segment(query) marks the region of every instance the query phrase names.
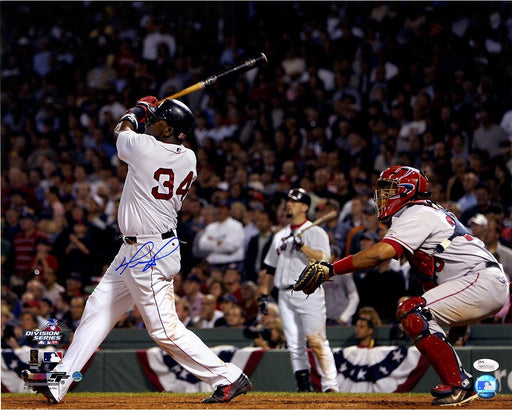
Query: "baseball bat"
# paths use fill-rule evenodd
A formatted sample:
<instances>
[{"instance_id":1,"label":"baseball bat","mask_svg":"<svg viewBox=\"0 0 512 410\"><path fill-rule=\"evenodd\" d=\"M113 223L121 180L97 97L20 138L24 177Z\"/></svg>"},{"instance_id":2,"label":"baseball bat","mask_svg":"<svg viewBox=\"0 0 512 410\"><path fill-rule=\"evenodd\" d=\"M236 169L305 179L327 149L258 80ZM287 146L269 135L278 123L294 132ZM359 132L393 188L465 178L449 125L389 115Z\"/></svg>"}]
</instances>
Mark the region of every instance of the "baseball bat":
<instances>
[{"instance_id":1,"label":"baseball bat","mask_svg":"<svg viewBox=\"0 0 512 410\"><path fill-rule=\"evenodd\" d=\"M334 211L331 211L327 214L317 219L310 225L303 229L302 231L298 232L298 234L302 234L309 229L313 227L329 221L337 216L337 212L333 210ZM282 238L283 242L290 238L294 236L294 234L291 234L286 237Z\"/></svg>"},{"instance_id":2,"label":"baseball bat","mask_svg":"<svg viewBox=\"0 0 512 410\"><path fill-rule=\"evenodd\" d=\"M162 99L158 102L159 104L164 101L168 99L175 99L194 92L203 89L208 86L210 86L216 82L220 79L237 73L242 73L250 70L264 64L268 62L268 60L264 53L260 53L260 55L254 58L247 59L242 63L236 66L227 69L209 77L202 81L198 82L193 85L174 94L170 96L166 97Z\"/></svg>"}]
</instances>

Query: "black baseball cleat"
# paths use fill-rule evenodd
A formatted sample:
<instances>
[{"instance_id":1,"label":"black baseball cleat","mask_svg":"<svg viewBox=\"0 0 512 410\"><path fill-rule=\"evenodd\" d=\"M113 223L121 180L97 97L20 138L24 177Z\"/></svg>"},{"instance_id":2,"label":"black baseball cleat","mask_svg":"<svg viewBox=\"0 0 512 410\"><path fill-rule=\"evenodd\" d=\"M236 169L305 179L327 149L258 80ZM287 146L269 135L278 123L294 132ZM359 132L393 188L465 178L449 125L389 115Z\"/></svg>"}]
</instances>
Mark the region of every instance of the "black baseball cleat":
<instances>
[{"instance_id":1,"label":"black baseball cleat","mask_svg":"<svg viewBox=\"0 0 512 410\"><path fill-rule=\"evenodd\" d=\"M44 395L50 404L55 404L59 402L50 389L48 385L37 385L35 386L31 386L32 390L39 394L40 393ZM28 370L24 370L20 373L22 378L25 383L29 383L33 381L32 373Z\"/></svg>"},{"instance_id":2,"label":"black baseball cleat","mask_svg":"<svg viewBox=\"0 0 512 410\"><path fill-rule=\"evenodd\" d=\"M433 388L432 395L437 396L431 403L432 405L443 406L459 406L469 402L477 398L478 396L474 389L465 389L458 387L452 387L450 393L446 394L440 394L438 391L436 395Z\"/></svg>"},{"instance_id":3,"label":"black baseball cleat","mask_svg":"<svg viewBox=\"0 0 512 410\"><path fill-rule=\"evenodd\" d=\"M203 403L221 403L228 402L238 395L247 393L248 391L253 389L252 385L248 377L243 373L242 373L238 379L233 383L229 385L219 386L211 396L203 400Z\"/></svg>"}]
</instances>

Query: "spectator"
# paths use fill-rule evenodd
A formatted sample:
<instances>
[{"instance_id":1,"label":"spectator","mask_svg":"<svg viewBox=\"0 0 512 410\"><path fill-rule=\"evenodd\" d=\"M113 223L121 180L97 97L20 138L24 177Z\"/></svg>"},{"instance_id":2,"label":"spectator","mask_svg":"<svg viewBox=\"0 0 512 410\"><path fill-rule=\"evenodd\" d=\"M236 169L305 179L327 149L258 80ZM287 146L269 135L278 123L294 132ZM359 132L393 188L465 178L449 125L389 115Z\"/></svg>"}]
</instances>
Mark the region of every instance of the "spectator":
<instances>
[{"instance_id":1,"label":"spectator","mask_svg":"<svg viewBox=\"0 0 512 410\"><path fill-rule=\"evenodd\" d=\"M235 328L242 328L244 324L246 319L245 318L243 310L240 306L237 305L230 308L225 315L225 317L226 323L224 327Z\"/></svg>"},{"instance_id":2,"label":"spectator","mask_svg":"<svg viewBox=\"0 0 512 410\"><path fill-rule=\"evenodd\" d=\"M11 279L11 288L15 289L23 286L25 281L28 280L32 272L33 261L37 252L37 241L41 239L49 240L48 236L36 228L36 216L33 212L26 210L21 215L20 223L21 231L14 237L15 265L14 275Z\"/></svg>"},{"instance_id":3,"label":"spectator","mask_svg":"<svg viewBox=\"0 0 512 410\"><path fill-rule=\"evenodd\" d=\"M357 253L361 248L360 246L361 240L376 237L380 240L384 236L387 231L387 227L381 222L377 221L376 208L372 203L368 203L363 211L362 218L362 224L352 228L347 237L346 254Z\"/></svg>"},{"instance_id":4,"label":"spectator","mask_svg":"<svg viewBox=\"0 0 512 410\"><path fill-rule=\"evenodd\" d=\"M512 175L505 164L503 162L497 161L493 168L494 172L493 173L495 184L493 200L497 203L500 204L505 212L512 210Z\"/></svg>"},{"instance_id":5,"label":"spectator","mask_svg":"<svg viewBox=\"0 0 512 410\"><path fill-rule=\"evenodd\" d=\"M214 328L215 322L220 318L224 317L224 313L220 310L216 310L216 297L210 294L206 294L202 301L202 306L200 314L197 321L197 328Z\"/></svg>"},{"instance_id":6,"label":"spectator","mask_svg":"<svg viewBox=\"0 0 512 410\"><path fill-rule=\"evenodd\" d=\"M266 321L266 327L258 328L249 327L244 329L244 336L247 338L252 339L252 346L267 349L282 349L286 348L286 337L285 337L280 318L273 318Z\"/></svg>"},{"instance_id":7,"label":"spectator","mask_svg":"<svg viewBox=\"0 0 512 410\"><path fill-rule=\"evenodd\" d=\"M70 298L83 296L83 279L82 275L78 272L71 272L66 280L65 292L68 296Z\"/></svg>"},{"instance_id":8,"label":"spectator","mask_svg":"<svg viewBox=\"0 0 512 410\"><path fill-rule=\"evenodd\" d=\"M348 326L352 325L352 319L357 309L360 299L352 274L339 276L339 278L343 278L343 280L339 280L337 276L323 285L325 294L327 319L326 323L328 326L339 325L343 325Z\"/></svg>"},{"instance_id":9,"label":"spectator","mask_svg":"<svg viewBox=\"0 0 512 410\"><path fill-rule=\"evenodd\" d=\"M462 185L464 190L464 194L460 198L456 200L457 203L460 207L460 211L463 212L472 207L477 205L476 192L475 188L476 188L478 181L478 177L475 173L470 171L465 173L462 180Z\"/></svg>"},{"instance_id":10,"label":"spectator","mask_svg":"<svg viewBox=\"0 0 512 410\"><path fill-rule=\"evenodd\" d=\"M130 321L133 327L137 329L143 329L145 328L145 324L143 319L137 306L138 305L134 305L130 311L129 314Z\"/></svg>"},{"instance_id":11,"label":"spectator","mask_svg":"<svg viewBox=\"0 0 512 410\"><path fill-rule=\"evenodd\" d=\"M19 319L21 330L20 332L16 332L18 336L17 343L20 346L25 346L36 347L38 344L38 342L33 340L33 336L26 335L25 332L29 331L38 330L39 324L37 318L37 314L32 311L28 310L24 310L20 315Z\"/></svg>"},{"instance_id":12,"label":"spectator","mask_svg":"<svg viewBox=\"0 0 512 410\"><path fill-rule=\"evenodd\" d=\"M491 202L491 194L490 189L488 185L484 183L478 183L475 189L475 193L477 204L467 209L461 214L461 218L460 220L464 225L469 226L469 220L478 213L485 215L489 213L502 214L503 211L501 207Z\"/></svg>"},{"instance_id":13,"label":"spectator","mask_svg":"<svg viewBox=\"0 0 512 410\"><path fill-rule=\"evenodd\" d=\"M485 243L487 227L488 225L488 219L482 214L478 213L472 217L469 221L469 225L471 232L472 236L481 240Z\"/></svg>"},{"instance_id":14,"label":"spectator","mask_svg":"<svg viewBox=\"0 0 512 410\"><path fill-rule=\"evenodd\" d=\"M224 273L224 286L228 292L236 298L238 304L243 304L243 299L241 283L241 273L237 265L233 263L228 265Z\"/></svg>"},{"instance_id":15,"label":"spectator","mask_svg":"<svg viewBox=\"0 0 512 410\"><path fill-rule=\"evenodd\" d=\"M352 273L347 275L337 276L323 285L325 295L326 307L326 322L327 326L340 325L348 326L352 325L354 315L357 309L360 300ZM331 263L341 257L339 249L337 251L331 244ZM339 277L344 279L339 281Z\"/></svg>"},{"instance_id":16,"label":"spectator","mask_svg":"<svg viewBox=\"0 0 512 410\"><path fill-rule=\"evenodd\" d=\"M254 282L250 281L245 281L241 286L242 299L241 306L244 312L244 316L247 324L251 324L255 322L257 318L258 312L258 299L259 295L257 286Z\"/></svg>"},{"instance_id":17,"label":"spectator","mask_svg":"<svg viewBox=\"0 0 512 410\"><path fill-rule=\"evenodd\" d=\"M501 231L501 227L499 223L494 218L490 218L488 222L484 240L486 247L495 257L503 266L504 272L510 277L512 274L512 249L509 247L502 244L500 240Z\"/></svg>"},{"instance_id":18,"label":"spectator","mask_svg":"<svg viewBox=\"0 0 512 410\"><path fill-rule=\"evenodd\" d=\"M220 303L221 311L223 312L224 316L216 320L214 324L214 327L223 327L227 325L227 321L226 317L229 310L233 307L238 306L238 301L235 297L235 296L229 293L225 293L221 298Z\"/></svg>"},{"instance_id":19,"label":"spectator","mask_svg":"<svg viewBox=\"0 0 512 410\"><path fill-rule=\"evenodd\" d=\"M175 300L175 306L178 317L183 324L188 328L193 328L197 325L193 321L190 315L189 303L183 298L176 295Z\"/></svg>"},{"instance_id":20,"label":"spectator","mask_svg":"<svg viewBox=\"0 0 512 410\"><path fill-rule=\"evenodd\" d=\"M1 349L16 349L20 347L18 343L18 338L20 338L22 333L21 328L14 319L14 315L10 311L8 306L2 304L1 309Z\"/></svg>"},{"instance_id":21,"label":"spectator","mask_svg":"<svg viewBox=\"0 0 512 410\"><path fill-rule=\"evenodd\" d=\"M36 275L43 281L45 280L45 276L49 274L49 275L57 273L58 267L58 262L55 256L51 252L51 245L50 241L44 238L41 238L36 241L36 254L33 261L32 267L32 271Z\"/></svg>"},{"instance_id":22,"label":"spectator","mask_svg":"<svg viewBox=\"0 0 512 410\"><path fill-rule=\"evenodd\" d=\"M448 179L447 184L446 193L447 200L458 201L467 191L464 185L464 179L467 174L466 170L467 166L466 159L461 157L455 157L451 159L451 164L452 170L454 175Z\"/></svg>"},{"instance_id":23,"label":"spectator","mask_svg":"<svg viewBox=\"0 0 512 410\"><path fill-rule=\"evenodd\" d=\"M95 253L94 255L95 246L89 228L89 224L83 220L79 220L74 223L65 249L66 264L65 266L67 270L80 273L85 284L88 284L90 276L96 276L94 269L96 267L94 259Z\"/></svg>"},{"instance_id":24,"label":"spectator","mask_svg":"<svg viewBox=\"0 0 512 410\"><path fill-rule=\"evenodd\" d=\"M254 223L259 233L250 238L246 254L244 260L244 279L256 282L260 271L262 267L262 261L268 250L273 238L273 233L272 229L273 223L273 217L270 210L255 210Z\"/></svg>"},{"instance_id":25,"label":"spectator","mask_svg":"<svg viewBox=\"0 0 512 410\"><path fill-rule=\"evenodd\" d=\"M190 274L185 278L183 286L184 292L183 300L188 303L188 308L190 317L192 322L196 323L200 315L202 308L202 302L205 296L200 290L201 286L201 279L195 274Z\"/></svg>"},{"instance_id":26,"label":"spectator","mask_svg":"<svg viewBox=\"0 0 512 410\"><path fill-rule=\"evenodd\" d=\"M378 313L373 307L369 306L364 306L360 308L359 308L357 313L357 317L360 318L366 318L370 320L371 320L375 327L376 326L382 326L382 322L380 317Z\"/></svg>"},{"instance_id":27,"label":"spectator","mask_svg":"<svg viewBox=\"0 0 512 410\"><path fill-rule=\"evenodd\" d=\"M85 298L81 296L77 296L70 299L70 307L71 327L74 332L80 323L83 313L85 306L85 302L86 302Z\"/></svg>"},{"instance_id":28,"label":"spectator","mask_svg":"<svg viewBox=\"0 0 512 410\"><path fill-rule=\"evenodd\" d=\"M40 306L38 318L39 327L40 329L44 329L46 324L47 324L48 320L53 318L54 308L53 303L50 299L44 298L40 301Z\"/></svg>"},{"instance_id":29,"label":"spectator","mask_svg":"<svg viewBox=\"0 0 512 410\"><path fill-rule=\"evenodd\" d=\"M222 296L226 293L226 290L222 279L213 279L209 278L209 290L208 294L212 295L215 299L216 303L216 309L220 310L220 304Z\"/></svg>"},{"instance_id":30,"label":"spectator","mask_svg":"<svg viewBox=\"0 0 512 410\"><path fill-rule=\"evenodd\" d=\"M71 329L70 302L71 298L66 292L62 292L58 297L54 305L55 306L54 313L54 318L58 320L60 324L61 323L66 324L67 328Z\"/></svg>"},{"instance_id":31,"label":"spectator","mask_svg":"<svg viewBox=\"0 0 512 410\"><path fill-rule=\"evenodd\" d=\"M363 348L373 348L375 345L375 339L373 338L374 332L374 325L371 319L360 317L357 321L355 327L355 334L358 341L358 347Z\"/></svg>"},{"instance_id":32,"label":"spectator","mask_svg":"<svg viewBox=\"0 0 512 410\"><path fill-rule=\"evenodd\" d=\"M207 225L204 232L199 239L198 246L199 250L207 253L206 259L212 266L226 266L231 263L242 263L244 256L244 247L243 249L245 235L242 223L234 219L229 215L230 209L227 202L222 201L216 206L217 216L216 221Z\"/></svg>"},{"instance_id":33,"label":"spectator","mask_svg":"<svg viewBox=\"0 0 512 410\"><path fill-rule=\"evenodd\" d=\"M496 109L485 105L479 111L480 126L474 131L473 138L473 149L487 152L490 158L494 158L500 154L500 148L499 150L500 143L506 140L507 138L505 131L498 125L495 114Z\"/></svg>"}]
</instances>

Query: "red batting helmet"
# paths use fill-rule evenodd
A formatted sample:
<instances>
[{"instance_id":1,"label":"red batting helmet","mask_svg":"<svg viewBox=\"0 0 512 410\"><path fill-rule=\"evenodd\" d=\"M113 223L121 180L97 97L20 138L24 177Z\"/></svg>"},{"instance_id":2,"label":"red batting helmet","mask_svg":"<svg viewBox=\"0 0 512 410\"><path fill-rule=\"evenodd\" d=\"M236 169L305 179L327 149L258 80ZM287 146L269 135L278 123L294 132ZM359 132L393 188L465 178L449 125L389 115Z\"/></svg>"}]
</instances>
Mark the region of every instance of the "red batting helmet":
<instances>
[{"instance_id":1,"label":"red batting helmet","mask_svg":"<svg viewBox=\"0 0 512 410\"><path fill-rule=\"evenodd\" d=\"M379 220L384 220L394 215L396 212L404 207L406 203L414 199L424 199L429 197L430 193L427 188L428 182L427 178L418 170L414 168L405 166L392 166L383 171L377 181L378 188L375 192L375 201L377 205L377 215Z\"/></svg>"}]
</instances>

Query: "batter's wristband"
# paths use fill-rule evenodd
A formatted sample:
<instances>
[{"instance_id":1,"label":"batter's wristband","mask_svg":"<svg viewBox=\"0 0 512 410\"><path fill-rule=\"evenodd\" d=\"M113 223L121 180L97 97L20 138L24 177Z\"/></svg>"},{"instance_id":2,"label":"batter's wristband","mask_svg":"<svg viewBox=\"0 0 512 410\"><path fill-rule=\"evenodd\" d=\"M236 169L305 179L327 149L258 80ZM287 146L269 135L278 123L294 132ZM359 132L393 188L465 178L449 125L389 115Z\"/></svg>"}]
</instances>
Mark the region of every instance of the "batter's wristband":
<instances>
[{"instance_id":1,"label":"batter's wristband","mask_svg":"<svg viewBox=\"0 0 512 410\"><path fill-rule=\"evenodd\" d=\"M333 270L336 275L339 275L353 272L355 269L353 262L353 257L354 256L350 255L346 257L337 261L333 264Z\"/></svg>"},{"instance_id":2,"label":"batter's wristband","mask_svg":"<svg viewBox=\"0 0 512 410\"><path fill-rule=\"evenodd\" d=\"M138 124L139 126L136 116L132 113L131 112L124 115L120 118L119 123L124 121L128 121L133 125L135 132L138 128Z\"/></svg>"}]
</instances>

